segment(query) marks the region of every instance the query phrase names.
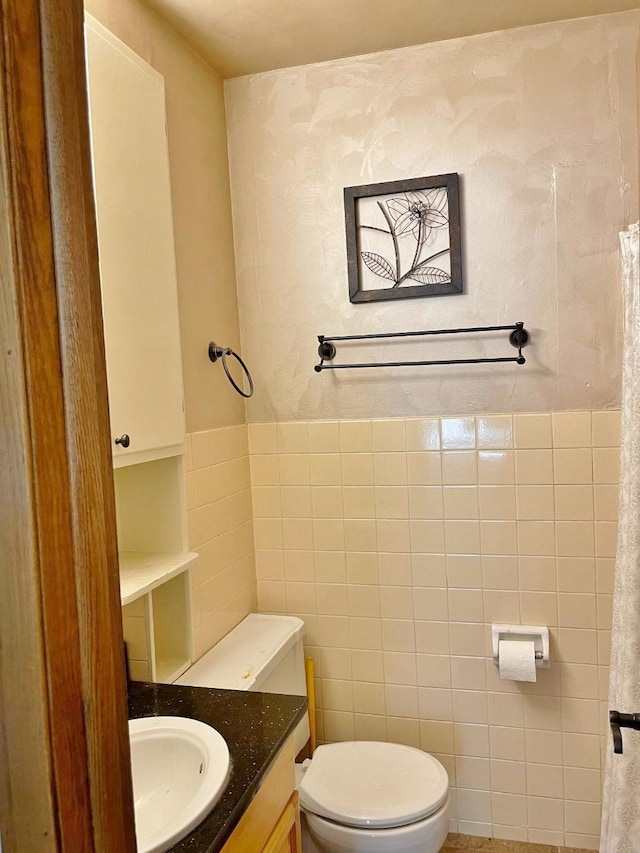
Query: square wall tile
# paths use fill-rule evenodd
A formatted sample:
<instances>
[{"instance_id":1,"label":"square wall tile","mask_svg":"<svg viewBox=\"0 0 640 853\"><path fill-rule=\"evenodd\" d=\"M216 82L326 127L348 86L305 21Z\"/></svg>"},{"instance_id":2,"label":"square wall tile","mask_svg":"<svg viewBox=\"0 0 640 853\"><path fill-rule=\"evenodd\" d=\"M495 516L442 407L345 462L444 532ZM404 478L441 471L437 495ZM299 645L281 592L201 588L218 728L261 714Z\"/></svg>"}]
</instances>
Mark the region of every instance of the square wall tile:
<instances>
[{"instance_id":1,"label":"square wall tile","mask_svg":"<svg viewBox=\"0 0 640 853\"><path fill-rule=\"evenodd\" d=\"M516 450L515 454L516 466L516 481L519 486L526 485L549 485L554 483L553 454L551 450Z\"/></svg>"},{"instance_id":2,"label":"square wall tile","mask_svg":"<svg viewBox=\"0 0 640 853\"><path fill-rule=\"evenodd\" d=\"M519 572L519 585L521 590L551 592L555 592L557 587L556 566L556 560L554 557L542 556L522 556L518 558Z\"/></svg>"},{"instance_id":3,"label":"square wall tile","mask_svg":"<svg viewBox=\"0 0 640 853\"><path fill-rule=\"evenodd\" d=\"M592 446L591 433L591 412L556 412L552 413L553 444L554 448L587 448Z\"/></svg>"},{"instance_id":4,"label":"square wall tile","mask_svg":"<svg viewBox=\"0 0 640 853\"><path fill-rule=\"evenodd\" d=\"M369 453L343 453L341 456L341 473L343 486L365 486L374 484L374 469L373 454Z\"/></svg>"},{"instance_id":5,"label":"square wall tile","mask_svg":"<svg viewBox=\"0 0 640 853\"><path fill-rule=\"evenodd\" d=\"M601 522L599 521L595 523L595 547L596 557L613 559L616 555L617 537L617 523L613 522Z\"/></svg>"},{"instance_id":6,"label":"square wall tile","mask_svg":"<svg viewBox=\"0 0 640 853\"><path fill-rule=\"evenodd\" d=\"M313 421L308 423L308 445L310 453L338 453L340 449L339 421Z\"/></svg>"},{"instance_id":7,"label":"square wall tile","mask_svg":"<svg viewBox=\"0 0 640 853\"><path fill-rule=\"evenodd\" d=\"M473 656L478 656L482 657L484 650L484 626L480 623L450 622L448 626L450 638L450 647L452 655Z\"/></svg>"},{"instance_id":8,"label":"square wall tile","mask_svg":"<svg viewBox=\"0 0 640 853\"><path fill-rule=\"evenodd\" d=\"M209 466L213 464L212 437L212 431L203 431L191 433L191 460L192 470Z\"/></svg>"},{"instance_id":9,"label":"square wall tile","mask_svg":"<svg viewBox=\"0 0 640 853\"><path fill-rule=\"evenodd\" d=\"M250 463L251 478L252 486L273 485L279 485L280 481L279 464L279 460L277 455L265 455L259 454L251 456Z\"/></svg>"},{"instance_id":10,"label":"square wall tile","mask_svg":"<svg viewBox=\"0 0 640 853\"><path fill-rule=\"evenodd\" d=\"M613 411L597 411L592 413L592 425L593 447L616 447L620 445L621 423L621 413L618 409Z\"/></svg>"},{"instance_id":11,"label":"square wall tile","mask_svg":"<svg viewBox=\"0 0 640 853\"><path fill-rule=\"evenodd\" d=\"M403 453L385 453L374 453L374 479L375 485L387 486L392 485L407 485L407 466L406 455Z\"/></svg>"},{"instance_id":12,"label":"square wall tile","mask_svg":"<svg viewBox=\"0 0 640 853\"><path fill-rule=\"evenodd\" d=\"M519 582L518 571L518 561L515 556L483 555L481 559L482 561L482 586L487 590L517 590Z\"/></svg>"},{"instance_id":13,"label":"square wall tile","mask_svg":"<svg viewBox=\"0 0 640 853\"><path fill-rule=\"evenodd\" d=\"M617 521L618 517L618 505L619 489L618 485L597 485L594 487L595 507L595 517L597 521Z\"/></svg>"},{"instance_id":14,"label":"square wall tile","mask_svg":"<svg viewBox=\"0 0 640 853\"><path fill-rule=\"evenodd\" d=\"M345 486L343 489L343 504L345 515L345 519L354 518L374 518L376 514L375 503L375 490L373 486Z\"/></svg>"},{"instance_id":15,"label":"square wall tile","mask_svg":"<svg viewBox=\"0 0 640 853\"><path fill-rule=\"evenodd\" d=\"M489 758L489 727L485 725L454 723L454 731L455 749L457 755L485 758Z\"/></svg>"},{"instance_id":16,"label":"square wall tile","mask_svg":"<svg viewBox=\"0 0 640 853\"><path fill-rule=\"evenodd\" d=\"M378 548L380 552L399 553L411 553L410 527L408 520L398 520L378 519L376 524Z\"/></svg>"},{"instance_id":17,"label":"square wall tile","mask_svg":"<svg viewBox=\"0 0 640 853\"><path fill-rule=\"evenodd\" d=\"M515 762L492 759L490 763L491 767L491 790L495 792L522 794L526 794L526 774L525 770L526 766L523 762Z\"/></svg>"},{"instance_id":18,"label":"square wall tile","mask_svg":"<svg viewBox=\"0 0 640 853\"><path fill-rule=\"evenodd\" d=\"M520 602L518 592L514 590L484 590L483 599L485 621L490 622L496 622L510 624L517 624L520 620Z\"/></svg>"},{"instance_id":19,"label":"square wall tile","mask_svg":"<svg viewBox=\"0 0 640 853\"><path fill-rule=\"evenodd\" d=\"M569 767L564 767L564 792L567 799L576 801L591 802L599 803L601 795L601 780L600 771L581 768Z\"/></svg>"},{"instance_id":20,"label":"square wall tile","mask_svg":"<svg viewBox=\"0 0 640 853\"><path fill-rule=\"evenodd\" d=\"M518 543L518 551L521 556L554 556L556 552L555 529L554 523L550 521L518 521L517 525Z\"/></svg>"},{"instance_id":21,"label":"square wall tile","mask_svg":"<svg viewBox=\"0 0 640 853\"><path fill-rule=\"evenodd\" d=\"M441 454L437 452L426 452L411 452L407 454L407 467L408 483L411 485L442 485L442 463Z\"/></svg>"},{"instance_id":22,"label":"square wall tile","mask_svg":"<svg viewBox=\"0 0 640 853\"><path fill-rule=\"evenodd\" d=\"M278 450L280 454L299 453L307 453L309 449L308 442L307 422L281 422L277 424Z\"/></svg>"},{"instance_id":23,"label":"square wall tile","mask_svg":"<svg viewBox=\"0 0 640 853\"><path fill-rule=\"evenodd\" d=\"M452 621L461 622L484 622L484 612L482 592L481 590L450 589L448 593L449 611L449 616Z\"/></svg>"},{"instance_id":24,"label":"square wall tile","mask_svg":"<svg viewBox=\"0 0 640 853\"><path fill-rule=\"evenodd\" d=\"M451 668L449 655L418 654L416 658L417 666L417 682L420 687L429 687L442 689L451 687Z\"/></svg>"},{"instance_id":25,"label":"square wall tile","mask_svg":"<svg viewBox=\"0 0 640 853\"><path fill-rule=\"evenodd\" d=\"M484 520L512 520L516 518L516 491L514 486L485 486L481 485L478 490L479 506L479 510L480 518Z\"/></svg>"},{"instance_id":26,"label":"square wall tile","mask_svg":"<svg viewBox=\"0 0 640 853\"><path fill-rule=\"evenodd\" d=\"M442 443L443 450L457 450L472 449L476 448L475 422L473 418L443 418L441 421Z\"/></svg>"},{"instance_id":27,"label":"square wall tile","mask_svg":"<svg viewBox=\"0 0 640 853\"><path fill-rule=\"evenodd\" d=\"M593 461L594 483L599 484L617 484L619 480L620 452L618 448L593 448Z\"/></svg>"},{"instance_id":28,"label":"square wall tile","mask_svg":"<svg viewBox=\"0 0 640 853\"><path fill-rule=\"evenodd\" d=\"M343 453L356 453L371 452L373 448L371 421L366 420L356 420L352 421L339 421L339 428L340 451Z\"/></svg>"},{"instance_id":29,"label":"square wall tile","mask_svg":"<svg viewBox=\"0 0 640 853\"><path fill-rule=\"evenodd\" d=\"M489 706L489 721L492 726L505 727L514 727L519 730L524 727L523 702L523 697L517 694L503 693L495 693L491 692L488 694Z\"/></svg>"},{"instance_id":30,"label":"square wall tile","mask_svg":"<svg viewBox=\"0 0 640 853\"><path fill-rule=\"evenodd\" d=\"M482 521L480 525L481 539L481 550L483 554L500 555L514 555L517 551L517 543L516 522L512 521Z\"/></svg>"},{"instance_id":31,"label":"square wall tile","mask_svg":"<svg viewBox=\"0 0 640 853\"><path fill-rule=\"evenodd\" d=\"M416 638L416 652L424 654L431 654L448 655L452 647L449 635L450 629L448 623L443 621L421 621L417 618L420 607L415 600L415 591L414 593L414 607L416 614L415 630ZM445 592L444 602L446 608L446 594Z\"/></svg>"},{"instance_id":32,"label":"square wall tile","mask_svg":"<svg viewBox=\"0 0 640 853\"><path fill-rule=\"evenodd\" d=\"M442 472L443 482L447 485L478 485L478 477L476 453L469 451L445 451L442 455Z\"/></svg>"},{"instance_id":33,"label":"square wall tile","mask_svg":"<svg viewBox=\"0 0 640 853\"><path fill-rule=\"evenodd\" d=\"M488 759L484 759L467 757L458 757L456 760L456 783L458 787L489 791L491 786L490 777L490 763Z\"/></svg>"},{"instance_id":34,"label":"square wall tile","mask_svg":"<svg viewBox=\"0 0 640 853\"><path fill-rule=\"evenodd\" d=\"M553 521L555 517L554 492L552 485L518 485L516 488L517 516L519 520L546 521Z\"/></svg>"},{"instance_id":35,"label":"square wall tile","mask_svg":"<svg viewBox=\"0 0 640 853\"><path fill-rule=\"evenodd\" d=\"M413 588L413 599L415 616L416 620L423 620L430 623L435 622L442 622L446 624L449 617L447 589L443 588L428 587Z\"/></svg>"},{"instance_id":36,"label":"square wall tile","mask_svg":"<svg viewBox=\"0 0 640 853\"><path fill-rule=\"evenodd\" d=\"M588 557L559 557L557 561L558 587L559 592L578 593L595 593L596 589L595 570L595 559Z\"/></svg>"},{"instance_id":37,"label":"square wall tile","mask_svg":"<svg viewBox=\"0 0 640 853\"><path fill-rule=\"evenodd\" d=\"M445 486L443 490L444 504L444 513L446 518L451 519L479 519L478 490L476 486Z\"/></svg>"},{"instance_id":38,"label":"square wall tile","mask_svg":"<svg viewBox=\"0 0 640 853\"><path fill-rule=\"evenodd\" d=\"M298 485L310 485L310 473L309 458L308 454L299 453L295 454L278 455L278 459L280 472L280 484L291 486ZM273 457L267 457L269 460Z\"/></svg>"},{"instance_id":39,"label":"square wall tile","mask_svg":"<svg viewBox=\"0 0 640 853\"><path fill-rule=\"evenodd\" d=\"M453 554L480 554L480 526L478 521L453 520L451 521L445 521L445 542L447 552Z\"/></svg>"},{"instance_id":40,"label":"square wall tile","mask_svg":"<svg viewBox=\"0 0 640 853\"><path fill-rule=\"evenodd\" d=\"M421 748L426 751L432 753L441 753L452 755L454 751L453 724L449 722L431 719L420 721L420 730Z\"/></svg>"},{"instance_id":41,"label":"square wall tile","mask_svg":"<svg viewBox=\"0 0 640 853\"><path fill-rule=\"evenodd\" d=\"M563 735L559 732L547 730L525 729L526 758L528 762L555 765L563 765Z\"/></svg>"},{"instance_id":42,"label":"square wall tile","mask_svg":"<svg viewBox=\"0 0 640 853\"><path fill-rule=\"evenodd\" d=\"M435 418L421 419L406 419L405 426L406 447L407 451L437 451L441 449L440 432L440 424L439 419Z\"/></svg>"},{"instance_id":43,"label":"square wall tile","mask_svg":"<svg viewBox=\"0 0 640 853\"><path fill-rule=\"evenodd\" d=\"M555 487L555 507L556 519L562 521L592 521L594 517L594 500L593 487L589 485L560 485Z\"/></svg>"},{"instance_id":44,"label":"square wall tile","mask_svg":"<svg viewBox=\"0 0 640 853\"><path fill-rule=\"evenodd\" d=\"M477 442L478 449L511 449L513 446L513 440L512 417L509 415L498 415L494 416L485 416L476 418Z\"/></svg>"},{"instance_id":45,"label":"square wall tile","mask_svg":"<svg viewBox=\"0 0 640 853\"><path fill-rule=\"evenodd\" d=\"M372 428L373 448L374 452L381 452L406 451L405 425L405 421L400 419L388 419L386 420L376 420L372 421Z\"/></svg>"},{"instance_id":46,"label":"square wall tile","mask_svg":"<svg viewBox=\"0 0 640 853\"><path fill-rule=\"evenodd\" d=\"M411 555L407 553L389 553L381 552L377 554L379 570L379 581L382 586L412 586L412 578Z\"/></svg>"},{"instance_id":47,"label":"square wall tile","mask_svg":"<svg viewBox=\"0 0 640 853\"><path fill-rule=\"evenodd\" d=\"M519 449L544 449L552 447L551 414L518 414L513 416L515 443L515 447Z\"/></svg>"},{"instance_id":48,"label":"square wall tile","mask_svg":"<svg viewBox=\"0 0 640 853\"><path fill-rule=\"evenodd\" d=\"M556 526L556 552L559 557L593 557L595 553L594 528L593 523L578 521L557 521Z\"/></svg>"},{"instance_id":49,"label":"square wall tile","mask_svg":"<svg viewBox=\"0 0 640 853\"><path fill-rule=\"evenodd\" d=\"M448 554L446 558L447 584L450 588L469 589L479 589L482 585L482 568L481 557L478 555L462 555Z\"/></svg>"},{"instance_id":50,"label":"square wall tile","mask_svg":"<svg viewBox=\"0 0 640 853\"><path fill-rule=\"evenodd\" d=\"M312 514L311 486L282 486L279 490L281 511L283 518L310 518ZM254 493L259 489L265 489L271 487L254 487ZM259 512L255 512L255 516L259 516Z\"/></svg>"},{"instance_id":51,"label":"square wall tile","mask_svg":"<svg viewBox=\"0 0 640 853\"><path fill-rule=\"evenodd\" d=\"M597 627L596 604L595 596L589 594L569 593L558 593L558 615L560 627L588 629L593 629Z\"/></svg>"},{"instance_id":52,"label":"square wall tile","mask_svg":"<svg viewBox=\"0 0 640 853\"><path fill-rule=\"evenodd\" d=\"M278 452L277 427L277 423L253 423L248 425L248 437L250 454L273 454Z\"/></svg>"},{"instance_id":53,"label":"square wall tile","mask_svg":"<svg viewBox=\"0 0 640 853\"><path fill-rule=\"evenodd\" d=\"M440 519L444 518L443 491L439 486L411 486L408 488L409 506L409 513L411 518L420 519Z\"/></svg>"},{"instance_id":54,"label":"square wall tile","mask_svg":"<svg viewBox=\"0 0 640 853\"><path fill-rule=\"evenodd\" d=\"M413 585L417 587L445 587L447 582L446 573L446 564L444 555L428 554L412 554L411 557Z\"/></svg>"},{"instance_id":55,"label":"square wall tile","mask_svg":"<svg viewBox=\"0 0 640 853\"><path fill-rule=\"evenodd\" d=\"M444 552L444 529L443 522L439 520L412 520L409 522L410 526L410 537L411 549L413 553L431 553L438 554Z\"/></svg>"},{"instance_id":56,"label":"square wall tile","mask_svg":"<svg viewBox=\"0 0 640 853\"><path fill-rule=\"evenodd\" d=\"M554 450L554 476L556 485L570 485L591 484L593 480L591 449L564 449Z\"/></svg>"},{"instance_id":57,"label":"square wall tile","mask_svg":"<svg viewBox=\"0 0 640 853\"><path fill-rule=\"evenodd\" d=\"M454 689L465 690L486 691L486 671L484 658L472 657L453 656L450 658L451 672L451 683Z\"/></svg>"},{"instance_id":58,"label":"square wall tile","mask_svg":"<svg viewBox=\"0 0 640 853\"><path fill-rule=\"evenodd\" d=\"M312 453L309 458L310 472L310 479L311 485L342 485L341 459L340 454L325 452L324 453Z\"/></svg>"},{"instance_id":59,"label":"square wall tile","mask_svg":"<svg viewBox=\"0 0 640 853\"><path fill-rule=\"evenodd\" d=\"M478 453L478 482L482 485L513 485L515 481L515 469L513 452L509 450L495 451L491 451L483 450Z\"/></svg>"},{"instance_id":60,"label":"square wall tile","mask_svg":"<svg viewBox=\"0 0 640 853\"><path fill-rule=\"evenodd\" d=\"M528 818L529 826L537 829L541 829L562 831L564 826L563 804L561 800L552 799L547 797L532 797L527 797L528 809Z\"/></svg>"},{"instance_id":61,"label":"square wall tile","mask_svg":"<svg viewBox=\"0 0 640 853\"><path fill-rule=\"evenodd\" d=\"M494 792L491 797L492 803L492 814L493 822L504 826L525 827L527 824L527 798L524 796Z\"/></svg>"},{"instance_id":62,"label":"square wall tile","mask_svg":"<svg viewBox=\"0 0 640 853\"><path fill-rule=\"evenodd\" d=\"M314 486L311 488L312 510L313 518L331 518L342 519L344 514L342 503L342 489L338 486ZM362 550L371 550L367 548Z\"/></svg>"}]
</instances>

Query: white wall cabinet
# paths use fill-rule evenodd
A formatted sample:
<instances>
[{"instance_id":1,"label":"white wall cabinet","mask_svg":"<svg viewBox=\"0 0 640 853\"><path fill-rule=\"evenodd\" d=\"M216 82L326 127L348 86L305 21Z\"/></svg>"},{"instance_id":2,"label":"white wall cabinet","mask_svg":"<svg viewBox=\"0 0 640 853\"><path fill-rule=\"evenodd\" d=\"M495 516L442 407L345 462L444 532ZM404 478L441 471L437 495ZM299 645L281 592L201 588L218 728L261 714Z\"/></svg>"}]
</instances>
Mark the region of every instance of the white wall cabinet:
<instances>
[{"instance_id":1,"label":"white wall cabinet","mask_svg":"<svg viewBox=\"0 0 640 853\"><path fill-rule=\"evenodd\" d=\"M87 14L85 30L94 179L113 456L124 629L132 678L172 682L192 661L192 629L189 570L199 555L188 550L184 469L185 425L175 256L163 77Z\"/></svg>"},{"instance_id":2,"label":"white wall cabinet","mask_svg":"<svg viewBox=\"0 0 640 853\"><path fill-rule=\"evenodd\" d=\"M107 369L114 463L115 467L174 455L184 451L185 427L173 226L163 78L100 24L87 16L86 36L90 113ZM124 435L130 437L128 443L114 443Z\"/></svg>"}]
</instances>

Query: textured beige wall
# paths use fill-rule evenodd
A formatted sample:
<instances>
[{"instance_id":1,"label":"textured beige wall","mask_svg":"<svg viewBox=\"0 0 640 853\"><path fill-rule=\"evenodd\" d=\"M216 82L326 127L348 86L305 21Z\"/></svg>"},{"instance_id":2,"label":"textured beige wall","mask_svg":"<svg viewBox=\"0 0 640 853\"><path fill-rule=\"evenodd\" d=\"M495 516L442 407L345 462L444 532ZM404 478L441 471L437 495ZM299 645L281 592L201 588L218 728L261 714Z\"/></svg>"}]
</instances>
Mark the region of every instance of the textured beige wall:
<instances>
[{"instance_id":1,"label":"textured beige wall","mask_svg":"<svg viewBox=\"0 0 640 853\"><path fill-rule=\"evenodd\" d=\"M239 78L225 83L243 353L255 374L257 392L247 408L250 421L615 407L619 398L620 361L618 231L636 216L636 85L635 64L638 12L625 13L515 30ZM465 295L353 306L348 302L342 187L447 172L462 175ZM342 334L507 323L524 320L533 335L526 366L382 370L315 374L317 334ZM472 343L436 341L352 348L341 359L414 358L514 354L505 341L476 339Z\"/></svg>"},{"instance_id":2,"label":"textured beige wall","mask_svg":"<svg viewBox=\"0 0 640 853\"><path fill-rule=\"evenodd\" d=\"M449 418L250 423L249 430L259 610L296 614L306 621L306 642L317 663L318 730L321 741L384 740L406 743L436 754L446 766L453 789L452 829L469 834L591 849L598 849L602 751L611 742L607 722L608 677L617 505L619 411L587 411ZM552 668L539 671L535 685L500 679L491 657L490 627L492 622L550 626Z\"/></svg>"},{"instance_id":3,"label":"textured beige wall","mask_svg":"<svg viewBox=\"0 0 640 853\"><path fill-rule=\"evenodd\" d=\"M239 344L238 314L233 249L225 119L222 81L170 27L137 0L87 0L85 9L161 73L165 79L171 177L175 235L187 426L188 431L203 430L245 422L243 401L229 386L220 365L212 365L207 358L207 344L213 337L220 344L237 348Z\"/></svg>"}]
</instances>

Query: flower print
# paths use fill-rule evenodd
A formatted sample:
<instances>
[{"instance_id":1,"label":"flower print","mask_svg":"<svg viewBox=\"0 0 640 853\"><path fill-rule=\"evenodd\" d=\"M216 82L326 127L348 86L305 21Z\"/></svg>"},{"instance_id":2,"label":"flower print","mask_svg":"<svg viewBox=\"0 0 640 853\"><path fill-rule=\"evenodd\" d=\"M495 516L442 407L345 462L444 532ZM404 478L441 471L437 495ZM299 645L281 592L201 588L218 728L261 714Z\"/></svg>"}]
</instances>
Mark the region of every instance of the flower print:
<instances>
[{"instance_id":1,"label":"flower print","mask_svg":"<svg viewBox=\"0 0 640 853\"><path fill-rule=\"evenodd\" d=\"M405 236L411 233L420 243L427 239L432 228L442 228L448 224L448 219L443 210L446 206L447 200L447 193L445 188L441 187L425 191L419 191L407 192L403 198L390 199L387 203L387 207L393 220L397 236Z\"/></svg>"}]
</instances>

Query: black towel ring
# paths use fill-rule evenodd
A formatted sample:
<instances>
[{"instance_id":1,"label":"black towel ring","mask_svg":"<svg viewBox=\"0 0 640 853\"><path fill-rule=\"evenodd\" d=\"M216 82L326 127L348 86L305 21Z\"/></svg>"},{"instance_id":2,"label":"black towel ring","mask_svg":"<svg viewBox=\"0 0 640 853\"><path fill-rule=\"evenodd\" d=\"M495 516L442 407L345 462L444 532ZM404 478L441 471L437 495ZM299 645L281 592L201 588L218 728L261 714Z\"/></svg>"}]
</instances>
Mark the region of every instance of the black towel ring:
<instances>
[{"instance_id":1,"label":"black towel ring","mask_svg":"<svg viewBox=\"0 0 640 853\"><path fill-rule=\"evenodd\" d=\"M214 363L220 358L226 375L229 381L238 394L246 398L252 397L254 392L254 384L250 373L243 359L235 352L230 348L225 348L218 346L215 342L210 342L208 350L209 359ZM231 375L227 365L226 357L229 355L233 356L240 364L249 384L249 393L245 392L235 381Z\"/></svg>"}]
</instances>

